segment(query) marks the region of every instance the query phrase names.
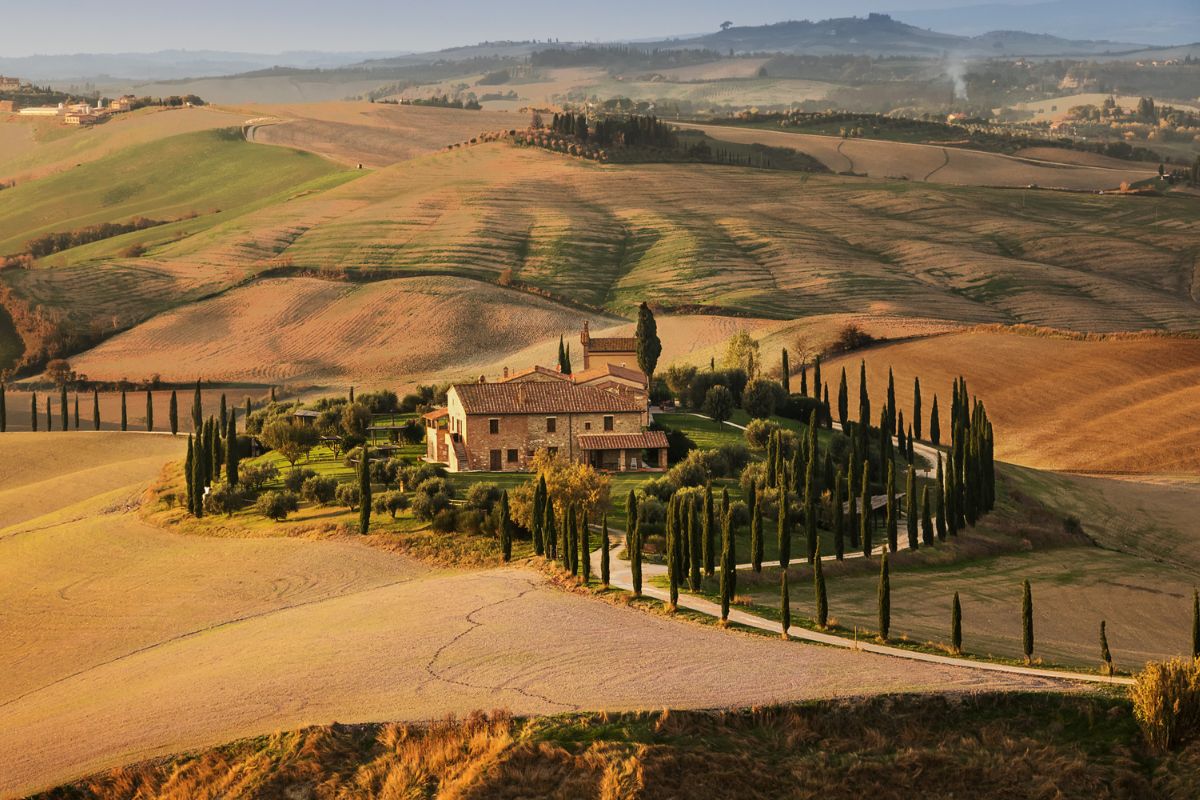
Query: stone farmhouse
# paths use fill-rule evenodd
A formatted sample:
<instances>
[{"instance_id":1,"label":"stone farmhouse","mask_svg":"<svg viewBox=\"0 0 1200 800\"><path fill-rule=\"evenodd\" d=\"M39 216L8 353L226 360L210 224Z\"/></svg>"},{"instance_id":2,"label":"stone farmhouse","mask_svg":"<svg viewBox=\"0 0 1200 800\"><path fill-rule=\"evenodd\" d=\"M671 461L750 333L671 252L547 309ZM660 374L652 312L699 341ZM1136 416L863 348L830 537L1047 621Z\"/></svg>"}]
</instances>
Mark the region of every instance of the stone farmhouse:
<instances>
[{"instance_id":1,"label":"stone farmhouse","mask_svg":"<svg viewBox=\"0 0 1200 800\"><path fill-rule=\"evenodd\" d=\"M446 407L425 414L427 461L446 464L450 471L527 471L536 452L543 448L606 471L661 470L667 467L667 439L663 432L645 430L650 421L648 379L637 367L636 338L592 338L585 322L580 335L583 347L584 371L570 374L538 365L515 373L504 367L502 376L491 383L482 375L477 382L454 385L448 390Z\"/></svg>"}]
</instances>

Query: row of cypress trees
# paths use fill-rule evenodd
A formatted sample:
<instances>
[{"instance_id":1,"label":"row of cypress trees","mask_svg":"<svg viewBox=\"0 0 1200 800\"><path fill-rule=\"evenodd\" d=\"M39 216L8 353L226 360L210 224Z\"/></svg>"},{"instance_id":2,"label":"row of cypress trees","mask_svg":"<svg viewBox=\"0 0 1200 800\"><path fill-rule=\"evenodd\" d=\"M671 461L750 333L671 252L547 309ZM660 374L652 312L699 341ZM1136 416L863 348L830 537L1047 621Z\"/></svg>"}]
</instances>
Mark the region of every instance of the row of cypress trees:
<instances>
[{"instance_id":1,"label":"row of cypress trees","mask_svg":"<svg viewBox=\"0 0 1200 800\"><path fill-rule=\"evenodd\" d=\"M73 397L73 413L70 413L70 404L66 386L61 386L58 393L59 419L59 431L81 430L80 400L78 392ZM154 415L153 394L152 390L145 390L145 431L154 431ZM173 390L170 396L168 417L170 430L173 435L178 433L178 416L177 393ZM0 433L7 431L7 410L6 385L0 382ZM101 430L101 420L98 389L92 389L92 430ZM30 398L30 410L31 430L37 432L40 426L39 419L38 393L33 391ZM120 390L120 431L129 430L126 390ZM47 431L54 431L54 416L51 395L45 397L44 426Z\"/></svg>"},{"instance_id":2,"label":"row of cypress trees","mask_svg":"<svg viewBox=\"0 0 1200 800\"><path fill-rule=\"evenodd\" d=\"M560 564L572 575L580 577L585 585L591 580L591 562L590 558L591 538L590 521L585 510L568 504L558 516L554 500L549 494L544 475L540 475L534 491L531 533L535 555ZM509 515L507 491L501 496L501 546L505 562L511 559L512 525ZM607 514L601 517L601 583L606 589L610 581L610 550Z\"/></svg>"},{"instance_id":3,"label":"row of cypress trees","mask_svg":"<svg viewBox=\"0 0 1200 800\"><path fill-rule=\"evenodd\" d=\"M195 517L203 517L203 501L205 490L223 476L229 486L237 486L239 479L238 470L240 459L236 428L236 409L226 409L223 402L224 419L212 416L200 423L194 436L189 433L187 453L184 464L184 475L186 487L186 507ZM370 506L369 484L365 505Z\"/></svg>"}]
</instances>

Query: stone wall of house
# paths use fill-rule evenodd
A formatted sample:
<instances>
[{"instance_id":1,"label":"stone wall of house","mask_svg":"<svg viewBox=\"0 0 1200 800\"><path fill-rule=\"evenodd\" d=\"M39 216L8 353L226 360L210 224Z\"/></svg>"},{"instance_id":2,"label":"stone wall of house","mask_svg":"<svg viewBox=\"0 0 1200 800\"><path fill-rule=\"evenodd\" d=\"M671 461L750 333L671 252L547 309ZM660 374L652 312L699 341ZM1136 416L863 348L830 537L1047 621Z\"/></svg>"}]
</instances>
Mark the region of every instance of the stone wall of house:
<instances>
[{"instance_id":1,"label":"stone wall of house","mask_svg":"<svg viewBox=\"0 0 1200 800\"><path fill-rule=\"evenodd\" d=\"M489 471L491 467L491 452L496 450L500 452L501 467L502 471L527 471L535 451L544 448L555 448L575 461L581 457L577 439L578 435L605 433L604 417L613 416L613 433L639 433L643 428L645 415L640 412L617 412L612 414L586 413L548 415L517 414L488 416L484 415L458 416L459 426L453 429L464 431L463 439L468 459L468 469ZM498 420L498 433L491 433L491 419ZM548 431L550 418L555 419L555 431Z\"/></svg>"}]
</instances>

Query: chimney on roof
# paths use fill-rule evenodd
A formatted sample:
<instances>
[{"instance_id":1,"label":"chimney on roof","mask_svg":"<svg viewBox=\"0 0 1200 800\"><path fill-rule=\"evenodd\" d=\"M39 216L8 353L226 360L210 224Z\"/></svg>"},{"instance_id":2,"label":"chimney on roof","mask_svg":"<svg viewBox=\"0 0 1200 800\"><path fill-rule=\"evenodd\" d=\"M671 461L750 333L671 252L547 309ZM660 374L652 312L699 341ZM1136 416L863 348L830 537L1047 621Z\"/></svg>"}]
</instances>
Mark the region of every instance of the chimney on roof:
<instances>
[{"instance_id":1,"label":"chimney on roof","mask_svg":"<svg viewBox=\"0 0 1200 800\"><path fill-rule=\"evenodd\" d=\"M509 375L509 369L506 365L503 369L503 377L504 379L508 379Z\"/></svg>"},{"instance_id":2,"label":"chimney on roof","mask_svg":"<svg viewBox=\"0 0 1200 800\"><path fill-rule=\"evenodd\" d=\"M483 384L486 383L486 378L484 375L480 375L478 381L479 384Z\"/></svg>"},{"instance_id":3,"label":"chimney on roof","mask_svg":"<svg viewBox=\"0 0 1200 800\"><path fill-rule=\"evenodd\" d=\"M581 342L585 347L589 344L590 338L589 327L589 323L585 319L581 333Z\"/></svg>"}]
</instances>

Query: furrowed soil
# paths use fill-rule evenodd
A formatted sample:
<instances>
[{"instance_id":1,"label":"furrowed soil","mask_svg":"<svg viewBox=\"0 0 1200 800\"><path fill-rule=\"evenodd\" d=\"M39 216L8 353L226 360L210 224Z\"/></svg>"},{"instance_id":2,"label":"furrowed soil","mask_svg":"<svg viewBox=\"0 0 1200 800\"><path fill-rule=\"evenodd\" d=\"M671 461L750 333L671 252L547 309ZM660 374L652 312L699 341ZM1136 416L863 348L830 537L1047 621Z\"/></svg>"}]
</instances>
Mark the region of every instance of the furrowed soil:
<instances>
[{"instance_id":1,"label":"furrowed soil","mask_svg":"<svg viewBox=\"0 0 1200 800\"><path fill-rule=\"evenodd\" d=\"M417 720L502 706L524 715L591 709L732 706L899 691L959 692L1001 688L1054 688L1051 681L922 664L736 634L653 616L552 589L541 574L521 567L465 572L435 571L397 555L336 535L316 539L195 537L151 527L136 515L137 498L163 458L160 454L125 474L130 484L74 502L40 480L14 486L28 504L44 503L48 513L0 529L0 659L0 794L19 795L118 764L277 729L337 721ZM129 453L125 438L180 448L180 440L143 434L8 434L0 442L2 461L27 464L31 477L57 474L64 451L85 468L116 467Z\"/></svg>"},{"instance_id":2,"label":"furrowed soil","mask_svg":"<svg viewBox=\"0 0 1200 800\"><path fill-rule=\"evenodd\" d=\"M841 368L846 368L852 417L857 415L859 360L865 360L872 399L882 398L890 367L894 372L898 407L911 422L914 378L921 379L924 434L926 439L934 394L938 396L943 441L946 437L952 380L960 374L967 379L969 391L984 401L996 431L996 457L1041 469L1144 474L1196 474L1200 469L1200 339L1149 336L1085 340L1055 335L1022 334L997 330L979 330L882 345L837 358L823 365L823 379L831 385L831 397L836 398Z\"/></svg>"}]
</instances>

